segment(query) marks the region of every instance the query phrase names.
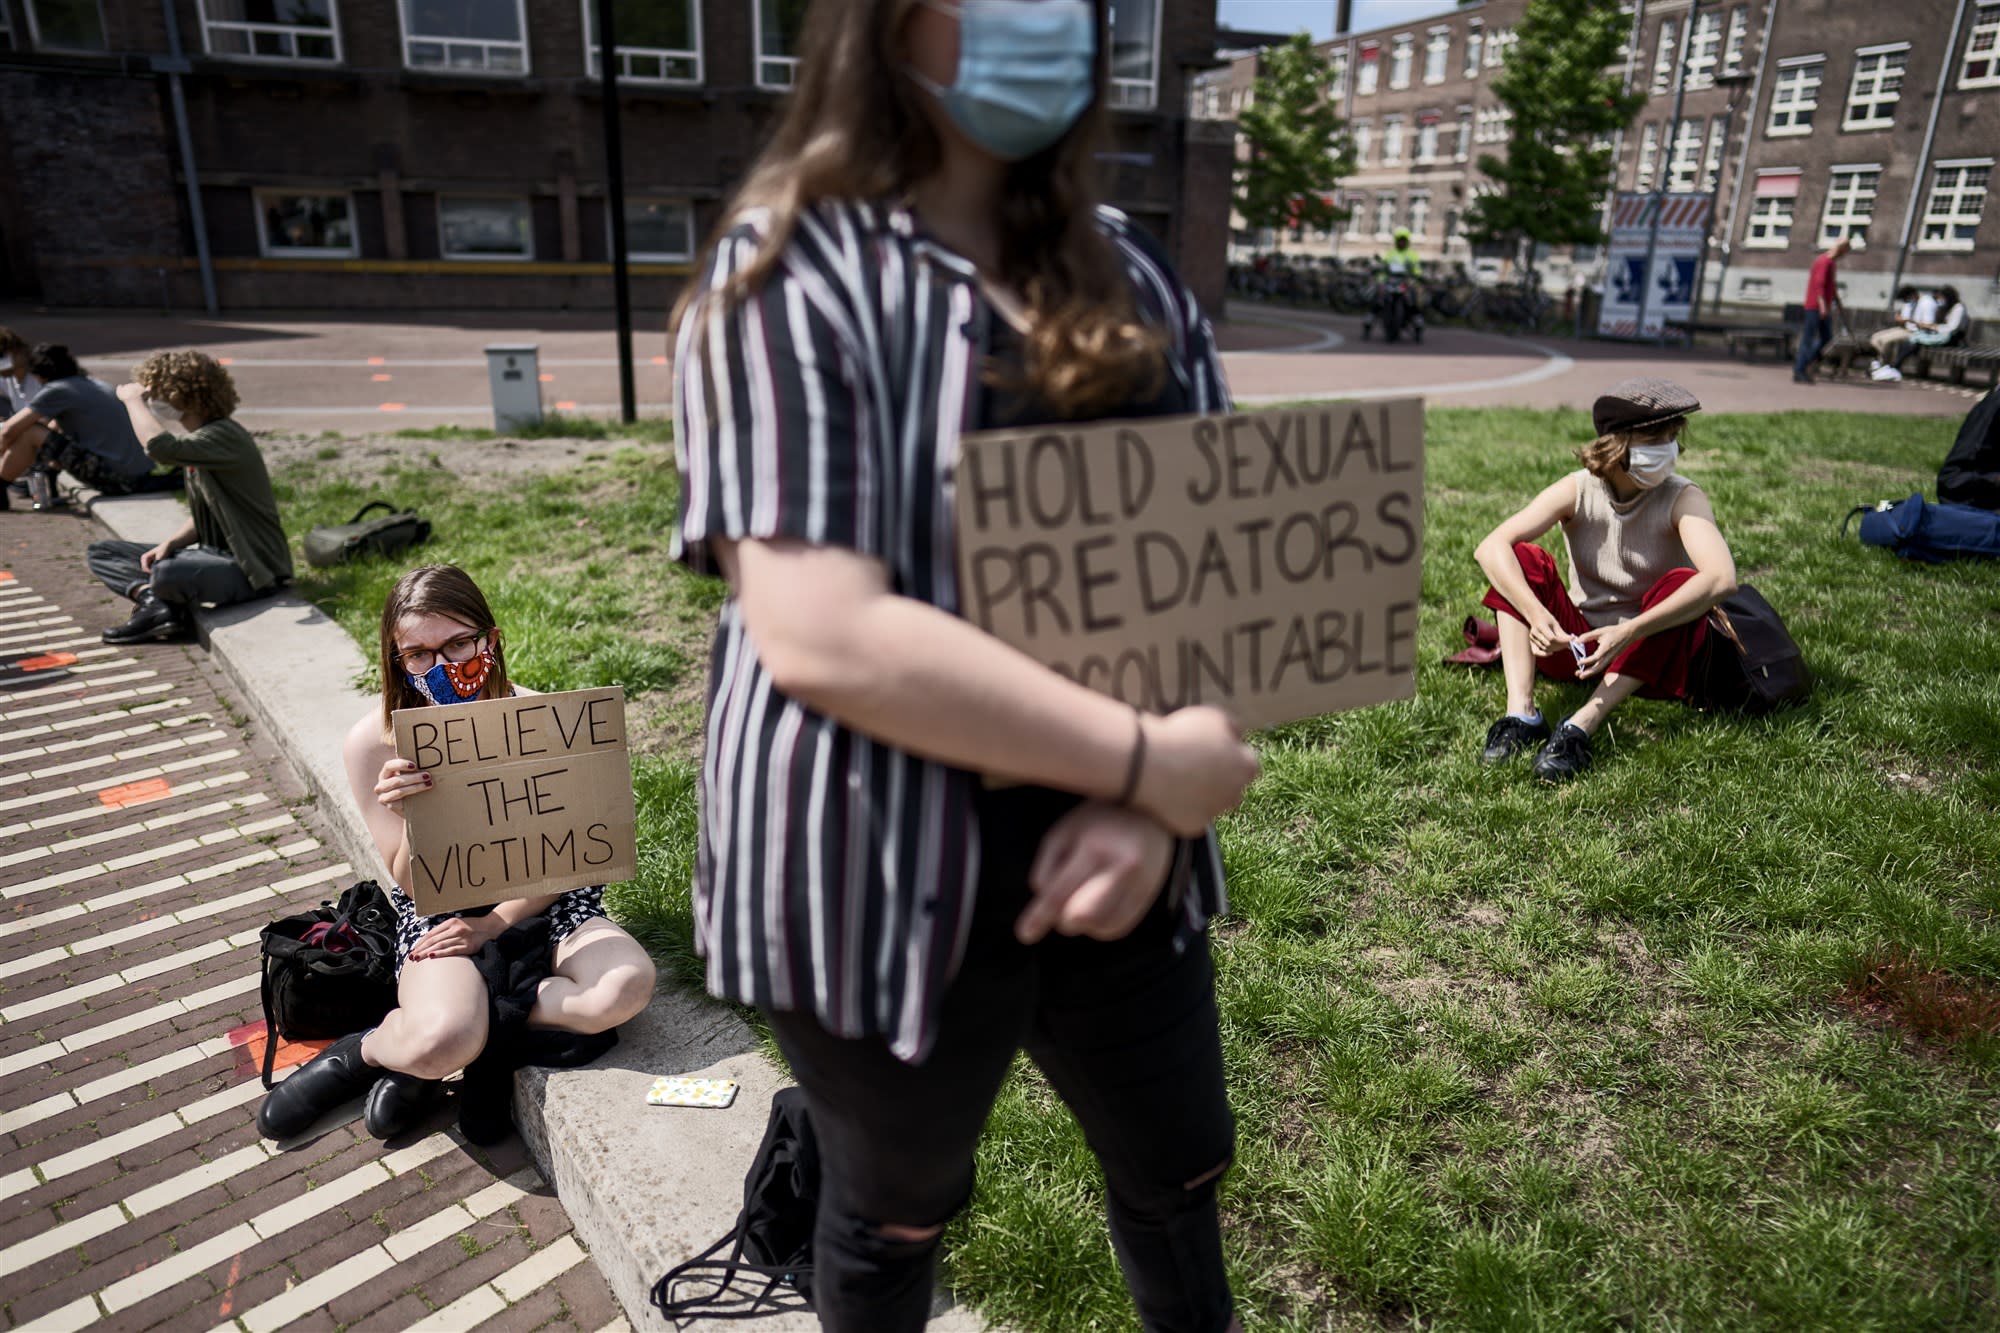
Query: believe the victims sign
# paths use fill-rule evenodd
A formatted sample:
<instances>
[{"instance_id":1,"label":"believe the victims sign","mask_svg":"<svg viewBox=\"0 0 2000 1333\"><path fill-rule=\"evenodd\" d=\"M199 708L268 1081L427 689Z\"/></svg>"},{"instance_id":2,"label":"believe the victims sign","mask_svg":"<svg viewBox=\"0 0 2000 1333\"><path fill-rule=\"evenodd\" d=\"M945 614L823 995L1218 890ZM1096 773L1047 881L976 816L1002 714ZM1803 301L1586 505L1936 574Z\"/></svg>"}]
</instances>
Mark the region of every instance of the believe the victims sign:
<instances>
[{"instance_id":1,"label":"believe the victims sign","mask_svg":"<svg viewBox=\"0 0 2000 1333\"><path fill-rule=\"evenodd\" d=\"M1413 696L1423 528L1423 406L1417 398L1219 416L1180 417L983 432L965 436L954 475L962 611L970 621L1072 679L1151 712L1202 703L1226 707L1252 728Z\"/></svg>"}]
</instances>

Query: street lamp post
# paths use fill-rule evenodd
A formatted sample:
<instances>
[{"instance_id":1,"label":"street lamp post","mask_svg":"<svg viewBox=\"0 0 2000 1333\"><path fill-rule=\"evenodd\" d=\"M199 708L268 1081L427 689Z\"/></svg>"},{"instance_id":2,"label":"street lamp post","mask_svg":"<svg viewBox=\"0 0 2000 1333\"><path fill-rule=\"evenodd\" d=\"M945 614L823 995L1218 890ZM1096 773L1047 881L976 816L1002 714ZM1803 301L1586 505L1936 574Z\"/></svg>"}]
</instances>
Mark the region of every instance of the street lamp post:
<instances>
[{"instance_id":1,"label":"street lamp post","mask_svg":"<svg viewBox=\"0 0 2000 1333\"><path fill-rule=\"evenodd\" d=\"M1691 321L1699 316L1708 252L1720 211L1720 196L1722 179L1727 169L1727 154L1734 113L1741 101L1743 90L1754 80L1751 74L1740 72L1718 75L1715 80L1716 86L1726 88L1730 95L1725 107L1722 133L1716 156L1716 180L1711 192L1711 204L1702 251L1703 273L1695 285L1690 316ZM1716 304L1720 304L1730 250L1730 237L1725 229L1721 241L1722 259L1718 274ZM1740 189L1740 179L1734 185Z\"/></svg>"}]
</instances>

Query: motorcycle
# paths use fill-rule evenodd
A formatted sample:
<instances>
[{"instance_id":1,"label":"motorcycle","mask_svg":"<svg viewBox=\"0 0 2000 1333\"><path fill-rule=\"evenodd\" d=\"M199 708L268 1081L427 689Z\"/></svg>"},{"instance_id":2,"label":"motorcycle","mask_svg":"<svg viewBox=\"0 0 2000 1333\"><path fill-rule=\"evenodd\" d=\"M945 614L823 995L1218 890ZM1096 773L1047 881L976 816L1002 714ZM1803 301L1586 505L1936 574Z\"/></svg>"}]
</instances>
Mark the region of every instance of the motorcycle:
<instances>
[{"instance_id":1,"label":"motorcycle","mask_svg":"<svg viewBox=\"0 0 2000 1333\"><path fill-rule=\"evenodd\" d=\"M1377 321L1381 322L1386 342L1397 343L1406 329L1415 341L1421 344L1423 337L1423 323L1413 282L1406 274L1390 273L1379 282L1373 308L1363 317L1362 338L1368 340Z\"/></svg>"}]
</instances>

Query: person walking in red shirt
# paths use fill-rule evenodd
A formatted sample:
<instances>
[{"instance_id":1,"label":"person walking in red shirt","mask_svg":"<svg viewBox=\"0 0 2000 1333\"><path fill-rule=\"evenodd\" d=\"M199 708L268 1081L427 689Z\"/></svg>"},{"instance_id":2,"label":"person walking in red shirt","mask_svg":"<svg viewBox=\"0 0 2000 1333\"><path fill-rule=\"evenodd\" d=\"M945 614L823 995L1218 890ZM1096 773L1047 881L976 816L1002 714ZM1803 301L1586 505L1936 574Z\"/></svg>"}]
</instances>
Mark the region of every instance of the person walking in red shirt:
<instances>
[{"instance_id":1,"label":"person walking in red shirt","mask_svg":"<svg viewBox=\"0 0 2000 1333\"><path fill-rule=\"evenodd\" d=\"M1851 249L1851 238L1844 236L1816 259L1810 270L1804 300L1804 325L1792 378L1795 383L1808 384L1813 382L1812 369L1830 339L1836 315L1840 308L1836 269L1837 262Z\"/></svg>"}]
</instances>

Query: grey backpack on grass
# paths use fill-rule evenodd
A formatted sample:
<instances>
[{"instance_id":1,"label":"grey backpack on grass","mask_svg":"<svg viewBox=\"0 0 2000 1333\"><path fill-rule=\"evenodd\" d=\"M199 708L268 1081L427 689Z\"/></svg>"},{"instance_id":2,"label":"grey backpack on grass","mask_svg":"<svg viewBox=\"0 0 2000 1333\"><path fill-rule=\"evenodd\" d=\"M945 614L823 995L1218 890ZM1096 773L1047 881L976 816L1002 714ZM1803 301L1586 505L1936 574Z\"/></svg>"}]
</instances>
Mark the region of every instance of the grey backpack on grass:
<instances>
[{"instance_id":1,"label":"grey backpack on grass","mask_svg":"<svg viewBox=\"0 0 2000 1333\"><path fill-rule=\"evenodd\" d=\"M398 511L388 502L376 501L364 506L348 524L317 526L308 531L304 539L304 550L308 562L315 567L330 567L366 555L393 555L428 539L432 525L411 511ZM381 516L369 519L370 513L378 509L391 511Z\"/></svg>"}]
</instances>

